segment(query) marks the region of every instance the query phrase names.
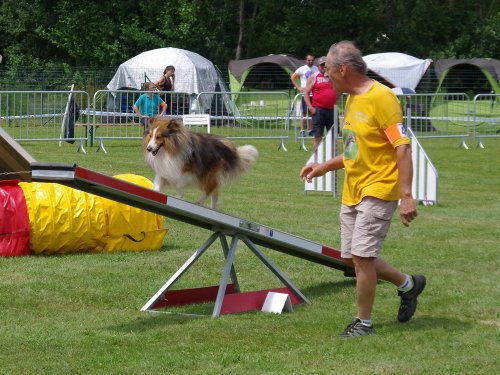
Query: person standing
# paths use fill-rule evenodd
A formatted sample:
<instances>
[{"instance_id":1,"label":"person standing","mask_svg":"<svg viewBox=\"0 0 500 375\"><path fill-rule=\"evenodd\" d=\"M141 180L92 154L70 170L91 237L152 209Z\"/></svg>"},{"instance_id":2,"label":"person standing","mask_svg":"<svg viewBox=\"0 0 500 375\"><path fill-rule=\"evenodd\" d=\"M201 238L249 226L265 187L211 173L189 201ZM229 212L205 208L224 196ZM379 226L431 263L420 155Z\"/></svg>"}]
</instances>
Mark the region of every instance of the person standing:
<instances>
[{"instance_id":1,"label":"person standing","mask_svg":"<svg viewBox=\"0 0 500 375\"><path fill-rule=\"evenodd\" d=\"M159 114L164 115L167 108L167 104L162 100L158 94L154 93L155 87L154 83L150 82L146 82L144 86L146 93L141 94L138 98L134 104L133 109L136 114L140 119L140 121L143 125L145 131L149 129L149 119ZM158 109L161 108L161 111Z\"/></svg>"},{"instance_id":2,"label":"person standing","mask_svg":"<svg viewBox=\"0 0 500 375\"><path fill-rule=\"evenodd\" d=\"M156 81L154 83L159 90L163 92L162 98L167 105L167 113L172 115L172 96L171 92L175 91L175 67L169 64L164 70L162 76Z\"/></svg>"},{"instance_id":3,"label":"person standing","mask_svg":"<svg viewBox=\"0 0 500 375\"><path fill-rule=\"evenodd\" d=\"M312 163L302 168L299 176L309 182L315 177L323 175L329 171L345 168L345 174L340 215L341 237L341 256L346 263L354 267L356 275L356 295L357 313L353 320L339 336L344 337L357 337L376 333L371 318L378 278L397 285L400 302L397 318L399 322L408 322L416 311L418 297L425 288L426 278L422 275L411 275L403 273L386 262L379 256L383 241L387 234L391 220L399 202L399 212L402 223L406 226L417 217L416 205L412 195L412 180L413 174L410 142L403 124L403 117L399 100L389 88L366 76L367 68L360 50L351 41L342 41L330 47L326 60L326 70L338 94L345 93L349 94L345 109L345 120L342 132L344 150L342 154L322 163Z\"/></svg>"},{"instance_id":4,"label":"person standing","mask_svg":"<svg viewBox=\"0 0 500 375\"><path fill-rule=\"evenodd\" d=\"M303 92L304 89L307 83L308 78L315 73L319 71L316 65L314 65L315 57L311 52L306 55L306 64L300 67L292 74L290 78L293 85L298 92ZM307 119L307 106L302 97L301 106L301 136L304 137L305 135L305 130L310 130L310 123ZM296 81L299 79L299 82Z\"/></svg>"},{"instance_id":5,"label":"person standing","mask_svg":"<svg viewBox=\"0 0 500 375\"><path fill-rule=\"evenodd\" d=\"M326 57L323 56L318 59L318 65L319 71L311 76L307 81L306 87L304 89L304 101L312 117L312 129L309 134L314 136L313 146L315 151L321 142L325 128L328 133L334 122L334 106L337 101L337 95L328 76L325 73L325 67Z\"/></svg>"}]
</instances>

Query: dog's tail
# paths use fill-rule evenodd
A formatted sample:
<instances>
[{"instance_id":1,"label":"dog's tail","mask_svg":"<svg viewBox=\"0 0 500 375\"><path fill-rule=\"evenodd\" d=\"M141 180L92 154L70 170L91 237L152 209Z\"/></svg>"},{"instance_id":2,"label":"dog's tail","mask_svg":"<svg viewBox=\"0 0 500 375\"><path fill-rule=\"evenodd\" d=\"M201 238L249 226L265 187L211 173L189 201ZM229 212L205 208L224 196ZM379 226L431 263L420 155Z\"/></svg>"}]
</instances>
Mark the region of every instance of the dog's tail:
<instances>
[{"instance_id":1,"label":"dog's tail","mask_svg":"<svg viewBox=\"0 0 500 375\"><path fill-rule=\"evenodd\" d=\"M218 176L219 180L219 185L224 186L236 181L244 173L250 169L255 163L258 157L258 151L254 146L250 145L246 145L237 147L237 159L235 164L231 167Z\"/></svg>"},{"instance_id":2,"label":"dog's tail","mask_svg":"<svg viewBox=\"0 0 500 375\"><path fill-rule=\"evenodd\" d=\"M244 172L250 169L255 163L258 157L258 152L256 148L254 146L250 145L244 145L237 148L238 153L240 160L240 167L242 171L243 172Z\"/></svg>"}]
</instances>

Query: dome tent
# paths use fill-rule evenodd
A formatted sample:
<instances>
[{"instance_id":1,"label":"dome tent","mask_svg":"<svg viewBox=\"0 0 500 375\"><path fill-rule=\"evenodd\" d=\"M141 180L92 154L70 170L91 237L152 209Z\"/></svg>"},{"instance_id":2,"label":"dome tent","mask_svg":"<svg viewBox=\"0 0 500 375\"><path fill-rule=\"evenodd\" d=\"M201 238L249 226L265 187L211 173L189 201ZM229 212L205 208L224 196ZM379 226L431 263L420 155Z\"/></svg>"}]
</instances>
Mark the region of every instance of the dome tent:
<instances>
[{"instance_id":1,"label":"dome tent","mask_svg":"<svg viewBox=\"0 0 500 375\"><path fill-rule=\"evenodd\" d=\"M304 61L292 55L276 54L278 55L271 54L271 55L241 60L230 60L228 67L229 73L230 87L232 92L236 92L243 91L245 84L253 88L268 90L274 86L272 82L269 85L269 79L276 81L278 79L285 82L287 87L291 88L290 75L299 67L304 65ZM281 89L284 87L277 87Z\"/></svg>"},{"instance_id":2,"label":"dome tent","mask_svg":"<svg viewBox=\"0 0 500 375\"><path fill-rule=\"evenodd\" d=\"M483 58L474 58L472 59L443 59L435 61L435 69L436 73L439 78L439 82L437 92L453 91L454 89L446 80L459 80L460 84L456 85L460 92L469 91L473 91L475 94L480 93L493 93L500 94L500 60Z\"/></svg>"},{"instance_id":3,"label":"dome tent","mask_svg":"<svg viewBox=\"0 0 500 375\"><path fill-rule=\"evenodd\" d=\"M198 54L187 50L171 47L146 51L124 62L120 65L111 81L107 84L107 89L111 91L123 89L129 89L140 90L144 82L151 81L155 81L160 78L166 66L171 65L175 66L175 91L188 94L193 99L201 92L226 91L224 83L212 62ZM210 108L212 96L207 95L203 97L203 103L199 103L202 108Z\"/></svg>"},{"instance_id":4,"label":"dome tent","mask_svg":"<svg viewBox=\"0 0 500 375\"><path fill-rule=\"evenodd\" d=\"M381 77L394 87L404 87L414 90L422 77L432 62L432 59L420 59L401 53L391 52L389 53L381 53L363 56L363 58L367 64L368 69ZM271 67L271 65L280 67L282 71L287 74L287 84L291 74L299 67L304 65L304 61L292 55L270 55L266 56L243 60L231 60L228 67L230 80L231 92L241 91L245 83L249 81L253 72L258 71L258 68L264 66ZM247 86L257 86L255 84Z\"/></svg>"},{"instance_id":5,"label":"dome tent","mask_svg":"<svg viewBox=\"0 0 500 375\"><path fill-rule=\"evenodd\" d=\"M446 100L433 100L431 104L430 115L437 118L442 113L447 113L455 121L433 120L432 125L439 131L457 132L461 134L468 131L472 123L468 119L473 115L475 119L474 130L480 132L495 129L491 125L500 115L500 99L491 94L500 94L500 60L485 58L473 58L469 59L443 59L435 61L435 70L439 80L436 94L466 94L469 100L473 99L475 95L483 94L483 99L474 102L474 108L471 108L468 102L462 99Z\"/></svg>"}]
</instances>

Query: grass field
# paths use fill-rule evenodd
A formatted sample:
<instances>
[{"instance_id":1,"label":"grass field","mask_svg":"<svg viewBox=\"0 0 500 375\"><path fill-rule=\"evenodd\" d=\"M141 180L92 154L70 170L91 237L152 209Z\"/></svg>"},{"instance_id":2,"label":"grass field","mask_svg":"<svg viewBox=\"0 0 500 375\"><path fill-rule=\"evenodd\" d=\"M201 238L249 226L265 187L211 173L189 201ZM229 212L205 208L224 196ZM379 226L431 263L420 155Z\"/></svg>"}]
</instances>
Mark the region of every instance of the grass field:
<instances>
[{"instance_id":1,"label":"grass field","mask_svg":"<svg viewBox=\"0 0 500 375\"><path fill-rule=\"evenodd\" d=\"M428 281L415 316L409 323L401 324L395 319L399 301L394 286L379 282L373 316L378 335L348 341L337 337L349 322L355 310L355 282L338 271L263 248L266 254L310 300L312 304L295 306L293 312L279 315L252 312L215 318L139 312L140 308L209 236L210 232L165 218L170 231L161 250L138 253L86 254L66 256L34 256L0 259L0 374L397 374L500 374L500 291L499 287L500 199L500 139L484 139L485 149L459 149L457 139L425 139L421 142L438 169L440 205L436 207L419 207L419 216L408 229L395 219L383 250L384 258L405 272L426 274ZM261 155L254 169L222 194L222 211L339 248L338 218L339 200L328 194L312 193L305 195L298 173L308 156L293 141L287 144L288 152L278 151L277 140L259 140L254 142ZM106 174L133 173L152 178L152 172L143 162L138 140L106 143L107 155L89 148L86 155L75 152L78 146L65 144L59 148L56 143L22 143L38 161L75 163ZM242 245L236 253L235 265L243 292L281 286L280 282ZM176 288L217 285L222 274L223 258L220 249L214 245L181 279ZM181 312L211 313L212 305L182 307ZM197 193L190 192L186 199L194 199Z\"/></svg>"}]
</instances>

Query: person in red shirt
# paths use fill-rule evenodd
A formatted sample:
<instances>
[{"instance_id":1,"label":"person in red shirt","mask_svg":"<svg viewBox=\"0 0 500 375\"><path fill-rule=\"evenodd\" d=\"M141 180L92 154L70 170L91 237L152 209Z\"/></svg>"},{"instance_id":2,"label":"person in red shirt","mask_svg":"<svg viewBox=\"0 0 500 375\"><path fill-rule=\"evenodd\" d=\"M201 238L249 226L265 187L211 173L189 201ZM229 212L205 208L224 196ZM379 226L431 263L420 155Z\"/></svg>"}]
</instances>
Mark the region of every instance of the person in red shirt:
<instances>
[{"instance_id":1,"label":"person in red shirt","mask_svg":"<svg viewBox=\"0 0 500 375\"><path fill-rule=\"evenodd\" d=\"M328 132L333 124L333 109L337 99L337 95L329 78L325 73L325 67L326 57L323 56L318 59L318 64L319 72L315 73L308 80L304 92L304 100L312 117L312 130L308 133L314 137L314 150L316 150L322 139L325 128ZM312 94L312 98L311 100L310 94Z\"/></svg>"}]
</instances>

